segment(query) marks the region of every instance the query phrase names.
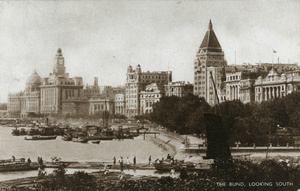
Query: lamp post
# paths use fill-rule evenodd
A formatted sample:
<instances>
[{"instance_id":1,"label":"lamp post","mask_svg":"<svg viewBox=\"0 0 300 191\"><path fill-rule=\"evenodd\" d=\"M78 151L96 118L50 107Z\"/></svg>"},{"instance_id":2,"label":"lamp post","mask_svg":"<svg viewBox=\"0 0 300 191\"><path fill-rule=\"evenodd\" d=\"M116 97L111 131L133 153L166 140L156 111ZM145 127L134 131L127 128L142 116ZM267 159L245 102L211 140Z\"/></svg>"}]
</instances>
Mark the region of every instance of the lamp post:
<instances>
[{"instance_id":1,"label":"lamp post","mask_svg":"<svg viewBox=\"0 0 300 191\"><path fill-rule=\"evenodd\" d=\"M266 152L266 161L268 158L268 152L270 144L270 131L271 125L269 125L268 130L268 142Z\"/></svg>"}]
</instances>

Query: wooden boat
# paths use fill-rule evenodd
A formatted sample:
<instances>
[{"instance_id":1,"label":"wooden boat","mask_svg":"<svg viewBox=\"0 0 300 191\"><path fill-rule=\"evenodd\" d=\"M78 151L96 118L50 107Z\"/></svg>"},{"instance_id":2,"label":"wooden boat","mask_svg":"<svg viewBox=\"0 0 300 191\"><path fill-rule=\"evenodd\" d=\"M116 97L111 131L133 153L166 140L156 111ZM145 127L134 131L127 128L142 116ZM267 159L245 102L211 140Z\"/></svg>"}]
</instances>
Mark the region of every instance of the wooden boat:
<instances>
[{"instance_id":1,"label":"wooden boat","mask_svg":"<svg viewBox=\"0 0 300 191\"><path fill-rule=\"evenodd\" d=\"M76 138L72 138L73 143L74 142L87 143L89 140L87 138L83 137L80 137Z\"/></svg>"},{"instance_id":2,"label":"wooden boat","mask_svg":"<svg viewBox=\"0 0 300 191\"><path fill-rule=\"evenodd\" d=\"M0 160L0 172L9 171L21 171L30 170L34 170L38 169L39 166L31 163L25 162L25 159L17 159L14 161L10 159L6 160Z\"/></svg>"},{"instance_id":3,"label":"wooden boat","mask_svg":"<svg viewBox=\"0 0 300 191\"><path fill-rule=\"evenodd\" d=\"M26 137L23 139L28 140L50 140L58 138L55 136L33 136L31 137Z\"/></svg>"},{"instance_id":4,"label":"wooden boat","mask_svg":"<svg viewBox=\"0 0 300 191\"><path fill-rule=\"evenodd\" d=\"M100 134L101 135L89 136L86 138L89 140L112 140L116 137L114 136L108 135L104 135Z\"/></svg>"},{"instance_id":5,"label":"wooden boat","mask_svg":"<svg viewBox=\"0 0 300 191\"><path fill-rule=\"evenodd\" d=\"M13 130L11 134L14 136L19 136L20 131L16 128L16 129Z\"/></svg>"},{"instance_id":6,"label":"wooden boat","mask_svg":"<svg viewBox=\"0 0 300 191\"><path fill-rule=\"evenodd\" d=\"M19 135L26 135L26 132L24 128L21 128L20 133L19 131Z\"/></svg>"},{"instance_id":7,"label":"wooden boat","mask_svg":"<svg viewBox=\"0 0 300 191\"><path fill-rule=\"evenodd\" d=\"M153 164L156 170L161 171L171 171L172 169L176 170L180 170L181 169L181 165L179 164L175 164L163 162L157 162L153 163Z\"/></svg>"},{"instance_id":8,"label":"wooden boat","mask_svg":"<svg viewBox=\"0 0 300 191\"><path fill-rule=\"evenodd\" d=\"M40 135L39 129L33 128L32 128L28 130L27 134L30 135Z\"/></svg>"},{"instance_id":9,"label":"wooden boat","mask_svg":"<svg viewBox=\"0 0 300 191\"><path fill-rule=\"evenodd\" d=\"M65 134L62 138L62 140L67 141L72 141L72 136L66 135Z\"/></svg>"},{"instance_id":10,"label":"wooden boat","mask_svg":"<svg viewBox=\"0 0 300 191\"><path fill-rule=\"evenodd\" d=\"M189 163L179 163L175 164L163 162L156 162L158 163L153 163L154 166L156 170L161 171L171 171L173 169L176 171L178 171L182 169L184 169L188 171L194 171L202 169L200 168L196 168L197 164Z\"/></svg>"},{"instance_id":11,"label":"wooden boat","mask_svg":"<svg viewBox=\"0 0 300 191\"><path fill-rule=\"evenodd\" d=\"M93 144L99 144L100 143L99 139L98 141L92 141Z\"/></svg>"}]
</instances>

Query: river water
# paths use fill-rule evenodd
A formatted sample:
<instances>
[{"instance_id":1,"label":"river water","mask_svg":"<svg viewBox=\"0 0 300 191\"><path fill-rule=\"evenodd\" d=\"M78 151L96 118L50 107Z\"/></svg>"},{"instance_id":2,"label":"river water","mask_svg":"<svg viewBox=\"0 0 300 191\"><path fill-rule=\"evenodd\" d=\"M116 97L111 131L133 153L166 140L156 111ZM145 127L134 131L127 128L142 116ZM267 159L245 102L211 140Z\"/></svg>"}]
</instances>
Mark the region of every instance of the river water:
<instances>
[{"instance_id":1,"label":"river water","mask_svg":"<svg viewBox=\"0 0 300 191\"><path fill-rule=\"evenodd\" d=\"M154 159L164 157L166 157L166 152L151 141L150 136L154 136L149 134L144 141L143 136L135 137L134 140L130 139L106 141L101 141L100 144L92 144L91 142L85 143L78 143L70 141L63 141L59 135L55 140L50 140L28 141L24 140L24 136L12 136L11 133L13 129L12 127L0 127L0 159L10 159L13 155L17 158L31 158L32 161L36 161L38 156L43 157L43 160L51 161L51 157L60 157L64 161L77 161L81 162L85 161L96 162L112 162L113 157L120 158L121 156L125 159L129 156L131 163L134 156L136 156L138 162L146 163L150 155Z\"/></svg>"},{"instance_id":2,"label":"river water","mask_svg":"<svg viewBox=\"0 0 300 191\"><path fill-rule=\"evenodd\" d=\"M38 157L42 157L44 161L51 161L51 157L60 157L62 161L74 161L83 162L87 161L92 162L112 162L113 157L117 157L117 160L122 156L125 162L128 156L131 164L135 155L138 163L147 163L150 154L153 162L157 158L166 157L167 151L158 146L151 141L151 135L147 135L144 141L143 136L135 137L134 140L130 139L106 141L101 141L100 144L92 144L91 142L85 143L78 143L70 141L63 141L59 135L55 140L28 141L24 140L25 136L12 136L11 133L13 129L12 127L6 127L0 126L0 159L11 159L14 155L16 159L23 158L31 158L31 160L36 162ZM0 181L37 175L36 171L30 171L26 172L10 172L0 173ZM155 171L146 173L141 171L137 171L134 173L149 175ZM72 173L72 170L68 171Z\"/></svg>"}]
</instances>

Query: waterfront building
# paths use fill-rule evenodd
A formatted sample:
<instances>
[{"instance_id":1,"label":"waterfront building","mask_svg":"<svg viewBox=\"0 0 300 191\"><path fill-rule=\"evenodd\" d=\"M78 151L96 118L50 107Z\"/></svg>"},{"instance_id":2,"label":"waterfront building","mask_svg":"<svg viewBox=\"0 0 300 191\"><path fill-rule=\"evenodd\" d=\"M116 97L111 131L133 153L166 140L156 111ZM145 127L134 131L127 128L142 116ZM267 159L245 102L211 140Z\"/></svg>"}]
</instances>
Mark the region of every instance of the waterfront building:
<instances>
[{"instance_id":1,"label":"waterfront building","mask_svg":"<svg viewBox=\"0 0 300 191\"><path fill-rule=\"evenodd\" d=\"M254 102L255 100L255 92L254 87L255 79L243 79L240 81L239 90L239 98L241 102L245 104L250 102Z\"/></svg>"},{"instance_id":2,"label":"waterfront building","mask_svg":"<svg viewBox=\"0 0 300 191\"><path fill-rule=\"evenodd\" d=\"M40 113L40 86L42 82L42 78L38 75L36 71L34 71L34 72L26 81L26 88L25 90L18 93L8 95L8 117L15 118L22 118L27 117L29 113Z\"/></svg>"},{"instance_id":3,"label":"waterfront building","mask_svg":"<svg viewBox=\"0 0 300 191\"><path fill-rule=\"evenodd\" d=\"M254 85L255 89L255 101L258 102L267 101L276 98L283 97L293 92L294 91L299 91L300 89L300 70L292 71L283 73L280 77L273 67L265 78L261 77L260 77L256 80Z\"/></svg>"},{"instance_id":4,"label":"waterfront building","mask_svg":"<svg viewBox=\"0 0 300 191\"><path fill-rule=\"evenodd\" d=\"M83 86L82 77L76 77L70 78L68 73L66 73L65 62L61 49L59 48L56 55L54 59L54 64L53 73L50 73L48 78L44 78L41 87L40 85L41 93L41 108L40 112L43 114L59 113L66 114L72 114L87 113L86 107L84 103L87 102L82 100L83 90Z\"/></svg>"},{"instance_id":5,"label":"waterfront building","mask_svg":"<svg viewBox=\"0 0 300 191\"><path fill-rule=\"evenodd\" d=\"M98 112L102 112L106 111L110 113L110 114L114 114L114 101L115 100L104 97L96 97L98 98L93 98L89 99L89 115L92 115L97 113Z\"/></svg>"},{"instance_id":6,"label":"waterfront building","mask_svg":"<svg viewBox=\"0 0 300 191\"><path fill-rule=\"evenodd\" d=\"M117 114L121 114L125 115L126 102L125 101L125 94L123 93L118 93L120 94L116 94L115 97L115 113Z\"/></svg>"},{"instance_id":7,"label":"waterfront building","mask_svg":"<svg viewBox=\"0 0 300 191\"><path fill-rule=\"evenodd\" d=\"M217 104L217 100L218 98L214 89L214 83L217 90L217 94L220 95L222 91L221 86L223 81L225 81L225 67L227 66L227 62L224 57L224 53L213 29L212 21L209 22L208 30L205 35L203 40L196 55L196 58L194 62L194 94L200 97L204 97L209 104L213 105Z\"/></svg>"},{"instance_id":8,"label":"waterfront building","mask_svg":"<svg viewBox=\"0 0 300 191\"><path fill-rule=\"evenodd\" d=\"M193 92L193 85L188 82L186 84L185 81L178 81L176 82L170 82L166 85L165 86L165 95L168 96L175 96L182 97L186 95L194 93Z\"/></svg>"},{"instance_id":9,"label":"waterfront building","mask_svg":"<svg viewBox=\"0 0 300 191\"><path fill-rule=\"evenodd\" d=\"M163 91L161 91L156 83L152 83L152 84L146 86L145 90L140 92L140 110L141 114L145 114L153 112L153 107L152 107L154 103L159 102L161 98L163 95Z\"/></svg>"},{"instance_id":10,"label":"waterfront building","mask_svg":"<svg viewBox=\"0 0 300 191\"><path fill-rule=\"evenodd\" d=\"M141 114L140 109L140 92L144 90L146 86L152 83L156 83L159 88L159 89L163 90L164 86L165 85L172 81L172 73L167 71L143 72L142 73L141 66L137 65L135 70L133 69L131 65L127 67L127 75L125 96L126 102L126 116L128 117L132 117Z\"/></svg>"},{"instance_id":11,"label":"waterfront building","mask_svg":"<svg viewBox=\"0 0 300 191\"><path fill-rule=\"evenodd\" d=\"M242 77L242 73L241 71L239 72L227 72L226 75L226 82L225 80L226 86L226 100L232 101L231 100L239 99L240 97L240 91L239 93L240 85L240 81Z\"/></svg>"},{"instance_id":12,"label":"waterfront building","mask_svg":"<svg viewBox=\"0 0 300 191\"><path fill-rule=\"evenodd\" d=\"M50 115L48 114L79 115L95 114L96 112L104 110L105 102L107 106L106 109L113 115L115 108L114 103L115 95L125 92L124 87L120 87L102 86L105 88L101 88L98 84L98 78L95 76L93 85L87 85L83 90L83 82L82 77L76 77L70 78L68 73L66 73L65 62L61 49L58 49L57 53L54 59L53 73L49 73L49 77L43 79L38 75L36 71L26 80L26 90L13 94L9 94L7 107L8 113L7 117L16 118L22 118L27 117L30 113ZM123 114L124 112L125 104L123 104Z\"/></svg>"}]
</instances>

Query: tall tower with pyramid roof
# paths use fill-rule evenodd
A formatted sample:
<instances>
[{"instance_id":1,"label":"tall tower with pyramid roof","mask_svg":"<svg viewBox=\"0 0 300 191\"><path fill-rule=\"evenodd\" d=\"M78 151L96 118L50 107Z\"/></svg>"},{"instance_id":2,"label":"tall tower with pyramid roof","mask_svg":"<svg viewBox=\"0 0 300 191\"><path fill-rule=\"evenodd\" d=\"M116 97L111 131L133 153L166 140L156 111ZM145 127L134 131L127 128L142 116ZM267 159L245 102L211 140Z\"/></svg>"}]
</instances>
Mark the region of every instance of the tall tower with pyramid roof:
<instances>
[{"instance_id":1,"label":"tall tower with pyramid roof","mask_svg":"<svg viewBox=\"0 0 300 191\"><path fill-rule=\"evenodd\" d=\"M213 29L212 21L210 20L208 27L208 29L198 50L196 56L194 63L194 94L200 97L204 97L209 104L213 105L217 104L217 100L221 93L221 88L222 80L225 74L225 66L228 64L224 58L224 53L216 35ZM213 83L212 78L213 78L217 91L218 97L215 92Z\"/></svg>"}]
</instances>

